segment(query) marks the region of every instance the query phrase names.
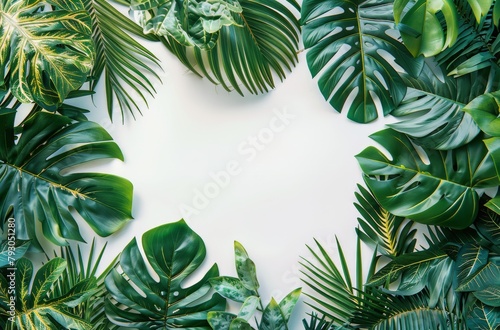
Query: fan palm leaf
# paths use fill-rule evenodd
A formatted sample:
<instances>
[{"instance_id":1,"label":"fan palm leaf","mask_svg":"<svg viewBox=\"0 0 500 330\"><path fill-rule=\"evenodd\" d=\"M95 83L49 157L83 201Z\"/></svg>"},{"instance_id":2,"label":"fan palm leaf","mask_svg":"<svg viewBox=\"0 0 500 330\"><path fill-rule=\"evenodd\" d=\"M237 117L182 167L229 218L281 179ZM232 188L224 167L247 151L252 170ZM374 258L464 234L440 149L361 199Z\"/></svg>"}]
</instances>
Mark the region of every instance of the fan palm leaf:
<instances>
[{"instance_id":1,"label":"fan palm leaf","mask_svg":"<svg viewBox=\"0 0 500 330\"><path fill-rule=\"evenodd\" d=\"M297 61L298 44L300 24L292 11L289 7L300 10L298 3L294 0L286 0L287 6L275 0L266 1L262 0L240 0L242 13L231 13L236 25L225 26L220 29L217 43L211 50L206 51L196 47L187 47L178 43L170 36L163 38L163 43L181 62L198 75L204 76L215 84L220 84L225 90L230 91L234 90L243 95L245 89L252 94L264 93L275 87L274 74L282 81L286 75L285 70L290 71Z\"/></svg>"},{"instance_id":2,"label":"fan palm leaf","mask_svg":"<svg viewBox=\"0 0 500 330\"><path fill-rule=\"evenodd\" d=\"M155 36L146 36L142 33L142 29L105 0L84 0L86 10L90 15L92 22L92 36L97 53L96 61L91 73L93 79L90 84L90 89L95 90L100 79L104 76L108 113L112 120L115 98L120 108L123 120L125 111L129 111L133 117L135 111L141 112L137 97L147 105L147 95L153 96L156 92L150 77L159 81L160 79L156 71L160 66L159 61L153 53L131 36L145 37L150 40L156 40Z\"/></svg>"}]
</instances>

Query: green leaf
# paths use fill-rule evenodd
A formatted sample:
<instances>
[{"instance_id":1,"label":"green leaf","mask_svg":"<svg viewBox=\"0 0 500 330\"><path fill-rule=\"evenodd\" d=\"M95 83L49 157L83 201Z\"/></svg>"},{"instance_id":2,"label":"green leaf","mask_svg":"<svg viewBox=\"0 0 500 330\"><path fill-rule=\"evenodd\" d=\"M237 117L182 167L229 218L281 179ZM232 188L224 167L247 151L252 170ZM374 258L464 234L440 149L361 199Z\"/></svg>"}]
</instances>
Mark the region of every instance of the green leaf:
<instances>
[{"instance_id":1,"label":"green leaf","mask_svg":"<svg viewBox=\"0 0 500 330\"><path fill-rule=\"evenodd\" d=\"M473 295L479 300L486 305L494 307L500 307L500 284L496 282L496 284L491 285L484 288L478 291L473 292Z\"/></svg>"},{"instance_id":2,"label":"green leaf","mask_svg":"<svg viewBox=\"0 0 500 330\"><path fill-rule=\"evenodd\" d=\"M500 246L500 215L496 212L489 209L485 207L481 207L477 218L474 224L477 229L481 234L484 237L489 240L492 244L496 246ZM490 200L488 203L492 201Z\"/></svg>"},{"instance_id":3,"label":"green leaf","mask_svg":"<svg viewBox=\"0 0 500 330\"><path fill-rule=\"evenodd\" d=\"M256 292L259 288L259 284L256 273L256 268L254 263L249 257L247 252L244 248L239 242L235 241L234 243L235 259L235 263L238 276L242 283L248 290Z\"/></svg>"},{"instance_id":4,"label":"green leaf","mask_svg":"<svg viewBox=\"0 0 500 330\"><path fill-rule=\"evenodd\" d=\"M124 117L124 111L128 111L134 116L134 110L141 113L139 99L148 104L146 94L154 96L156 92L151 78L158 82L160 78L156 72L161 69L158 58L148 49L136 40L133 36L145 38L141 28L107 1L103 0L84 0L85 6L92 20L93 39L96 49L96 61L91 73L93 78L90 83L90 89L95 90L100 80L104 77L105 90L107 102L108 114L112 120L115 98L120 108L123 121Z\"/></svg>"},{"instance_id":5,"label":"green leaf","mask_svg":"<svg viewBox=\"0 0 500 330\"><path fill-rule=\"evenodd\" d=\"M439 225L459 229L467 228L474 220L477 214L479 197L475 189L498 186L498 180L492 161L482 141L478 139L460 148L447 152L423 149L424 157L404 134L388 129L371 135L371 138L387 150L392 159L388 159L384 153L374 147L368 147L360 153L356 157L365 175L364 180L381 206L395 215L406 217L421 223ZM425 163L422 157L429 159Z\"/></svg>"},{"instance_id":6,"label":"green leaf","mask_svg":"<svg viewBox=\"0 0 500 330\"><path fill-rule=\"evenodd\" d=\"M294 308L300 297L301 292L301 288L299 288L292 291L280 301L279 306L280 309L284 319L285 324L286 322L287 324Z\"/></svg>"},{"instance_id":7,"label":"green leaf","mask_svg":"<svg viewBox=\"0 0 500 330\"><path fill-rule=\"evenodd\" d=\"M462 279L458 284L456 291L461 292L467 292L480 291L485 289L491 286L500 286L500 266L494 262L490 261L479 270L472 274L466 278Z\"/></svg>"},{"instance_id":8,"label":"green leaf","mask_svg":"<svg viewBox=\"0 0 500 330\"><path fill-rule=\"evenodd\" d=\"M213 288L221 295L226 298L239 302L244 302L248 298L255 295L257 293L254 291L248 290L240 279L232 277L226 276L222 276L218 277L212 278L209 281Z\"/></svg>"},{"instance_id":9,"label":"green leaf","mask_svg":"<svg viewBox=\"0 0 500 330\"><path fill-rule=\"evenodd\" d=\"M500 120L498 117L500 113L500 91L491 93L487 93L479 96L473 100L462 110L469 114L470 114L481 130L487 134L496 137L500 136Z\"/></svg>"},{"instance_id":10,"label":"green leaf","mask_svg":"<svg viewBox=\"0 0 500 330\"><path fill-rule=\"evenodd\" d=\"M427 57L430 57L440 53L444 49L454 44L458 36L458 18L457 9L452 0L419 0L415 1L405 0L395 0L394 5L394 16L404 43L410 52L416 57L422 54ZM442 14L447 25L443 27L438 14Z\"/></svg>"},{"instance_id":11,"label":"green leaf","mask_svg":"<svg viewBox=\"0 0 500 330\"><path fill-rule=\"evenodd\" d=\"M402 217L398 217L383 209L370 192L360 185L357 185L360 193L355 193L357 201L354 205L363 218L358 218L359 228L356 228L357 235L365 243L382 254L391 258L397 257L402 254L412 252L416 242L414 238L416 231L415 229L411 230L412 222L407 221Z\"/></svg>"},{"instance_id":12,"label":"green leaf","mask_svg":"<svg viewBox=\"0 0 500 330\"><path fill-rule=\"evenodd\" d=\"M218 0L212 1L201 1L185 0L178 2L165 0L161 1L135 0L131 2L131 8L137 23L143 27L145 33L152 33L159 36L169 36L179 43L185 46L195 46L207 50L213 48L217 40L219 30L224 26L238 25L232 15L241 13L242 9L239 3L235 0L231 1Z\"/></svg>"},{"instance_id":13,"label":"green leaf","mask_svg":"<svg viewBox=\"0 0 500 330\"><path fill-rule=\"evenodd\" d=\"M488 13L493 3L493 0L467 0L474 13L477 23L480 23L481 19Z\"/></svg>"},{"instance_id":14,"label":"green leaf","mask_svg":"<svg viewBox=\"0 0 500 330\"><path fill-rule=\"evenodd\" d=\"M298 10L300 5L294 0L287 0L283 3L275 0L239 0L242 9L241 13L232 12L232 19L237 23L229 26L223 26L220 30L216 45L208 51L203 50L198 47L190 48L180 44L172 37L163 38L164 45L185 65L191 70L201 76L207 77L212 83L221 85L225 90L230 91L234 90L243 95L245 89L253 94L257 94L267 92L275 86L274 75L281 80L285 79L285 70L290 71L297 61L298 46L300 25L292 9Z\"/></svg>"},{"instance_id":15,"label":"green leaf","mask_svg":"<svg viewBox=\"0 0 500 330\"><path fill-rule=\"evenodd\" d=\"M106 314L113 323L125 327L131 327L139 329L166 329L171 328L210 329L206 314L210 311L224 310L225 300L217 294L211 295L208 280L218 275L217 265L213 265L203 278L190 286L184 284L185 280L197 270L205 258L206 252L205 246L201 238L186 225L185 221L181 220L174 223L166 224L147 231L142 238L142 244L145 255L143 259L135 238L125 247L120 257L119 265L123 271L113 269L106 278L105 283L112 298L106 301ZM148 270L149 266L159 280L155 280ZM122 304L125 308L120 308L116 303Z\"/></svg>"},{"instance_id":16,"label":"green leaf","mask_svg":"<svg viewBox=\"0 0 500 330\"><path fill-rule=\"evenodd\" d=\"M248 321L252 317L259 306L260 300L260 298L255 296L251 296L247 298L246 298L241 306L237 316L241 319Z\"/></svg>"},{"instance_id":17,"label":"green leaf","mask_svg":"<svg viewBox=\"0 0 500 330\"><path fill-rule=\"evenodd\" d=\"M372 286L382 285L394 282L397 279L404 273L413 278L411 281L414 285L420 284L420 290L425 285L427 273L426 273L433 263L438 262L449 257L446 253L436 249L429 249L406 254L404 254L394 259L375 274L366 284ZM416 289L414 293L421 291Z\"/></svg>"},{"instance_id":18,"label":"green leaf","mask_svg":"<svg viewBox=\"0 0 500 330\"><path fill-rule=\"evenodd\" d=\"M226 312L214 311L210 311L207 315L207 320L211 327L215 330L229 330L231 322L237 318L237 316L233 314Z\"/></svg>"},{"instance_id":19,"label":"green leaf","mask_svg":"<svg viewBox=\"0 0 500 330\"><path fill-rule=\"evenodd\" d=\"M471 141L479 134L480 130L470 115L461 110L474 98L484 93L488 87L487 82L483 82L482 71L458 78L444 77L442 82L430 66L425 66L420 76L416 79L405 75L404 79L409 88L403 101L391 114L401 120L388 126L411 137L412 141L421 146L427 148L443 150L455 149Z\"/></svg>"},{"instance_id":20,"label":"green leaf","mask_svg":"<svg viewBox=\"0 0 500 330\"><path fill-rule=\"evenodd\" d=\"M94 49L91 37L90 18L80 0L49 0L43 1L37 0L21 1L3 0L0 10L0 87L8 81L11 92L19 101L24 103L35 102L44 107L53 110L63 102L69 92L80 88L87 78L89 72L93 65Z\"/></svg>"},{"instance_id":21,"label":"green leaf","mask_svg":"<svg viewBox=\"0 0 500 330\"><path fill-rule=\"evenodd\" d=\"M462 291L460 289L465 283L470 281L481 269L485 267L488 262L489 251L479 246L471 244L466 244L460 248L456 261L455 268L456 266L456 278L455 276L456 283L455 287L456 287L458 291Z\"/></svg>"},{"instance_id":22,"label":"green leaf","mask_svg":"<svg viewBox=\"0 0 500 330\"><path fill-rule=\"evenodd\" d=\"M392 1L388 0L377 1L371 0L351 2L336 0L305 0L302 6L303 40L305 49L308 49L307 64L313 77L319 76L318 85L324 97L337 112L347 110L347 117L357 122L365 123L377 119L377 101L385 116L389 114L402 100L406 92L406 86L400 76L400 68L416 77L422 68L422 59L414 59L394 33L393 10Z\"/></svg>"},{"instance_id":23,"label":"green leaf","mask_svg":"<svg viewBox=\"0 0 500 330\"><path fill-rule=\"evenodd\" d=\"M62 275L68 265L65 260L61 258L54 258L50 260L38 270L34 278L32 280L32 273L33 267L30 261L24 258L19 260L17 264L16 279L17 298L14 322L19 329L60 329L61 327L65 329L88 330L92 329L92 325L88 322L84 320L76 314L74 308L86 301L96 292L96 282L95 278L87 278L77 283L64 294L54 294L54 291L64 279ZM29 287L29 283L33 280L33 285L30 293Z\"/></svg>"},{"instance_id":24,"label":"green leaf","mask_svg":"<svg viewBox=\"0 0 500 330\"><path fill-rule=\"evenodd\" d=\"M229 330L251 330L253 329L249 323L245 320L240 318L237 318L233 320L230 325ZM219 329L217 328L216 328L214 329Z\"/></svg>"},{"instance_id":25,"label":"green leaf","mask_svg":"<svg viewBox=\"0 0 500 330\"><path fill-rule=\"evenodd\" d=\"M1 132L0 145L0 176L5 184L0 185L0 214L3 219L12 207L17 224L17 239L31 239L33 247L41 249L36 234L36 220L40 220L44 236L56 245L67 245L66 239L83 241L74 216L69 209L74 208L98 235L106 236L115 232L131 219L132 193L132 184L125 179L111 175L96 173L74 172L82 164L90 161L107 158L123 159L122 153L109 134L100 126L92 122L80 122L72 124L69 118L44 112L38 112L24 123L18 142L14 144L17 138L12 129ZM13 123L14 113L0 114L1 122Z\"/></svg>"},{"instance_id":26,"label":"green leaf","mask_svg":"<svg viewBox=\"0 0 500 330\"><path fill-rule=\"evenodd\" d=\"M469 329L482 330L496 330L500 324L500 308L496 307L496 308L486 305L479 301L474 302L476 303L470 305L467 315L466 321Z\"/></svg>"},{"instance_id":27,"label":"green leaf","mask_svg":"<svg viewBox=\"0 0 500 330\"><path fill-rule=\"evenodd\" d=\"M270 303L266 307L263 312L262 319L258 330L287 330L286 322L284 318L283 314L277 302L272 297Z\"/></svg>"}]
</instances>

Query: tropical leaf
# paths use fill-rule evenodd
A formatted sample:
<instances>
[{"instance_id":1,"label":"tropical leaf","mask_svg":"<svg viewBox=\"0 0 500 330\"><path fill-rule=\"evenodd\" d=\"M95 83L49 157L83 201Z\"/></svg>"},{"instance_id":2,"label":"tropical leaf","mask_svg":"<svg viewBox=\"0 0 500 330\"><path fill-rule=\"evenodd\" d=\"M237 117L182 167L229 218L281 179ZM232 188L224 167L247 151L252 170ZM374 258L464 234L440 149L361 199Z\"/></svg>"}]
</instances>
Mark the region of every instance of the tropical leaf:
<instances>
[{"instance_id":1,"label":"tropical leaf","mask_svg":"<svg viewBox=\"0 0 500 330\"><path fill-rule=\"evenodd\" d=\"M433 56L439 53L446 48L454 44L458 36L458 15L456 7L452 0L419 0L415 1L405 0L394 0L394 17L404 43L410 52L416 57L422 54L427 57ZM439 13L443 15L445 22L445 27L441 22Z\"/></svg>"},{"instance_id":2,"label":"tropical leaf","mask_svg":"<svg viewBox=\"0 0 500 330\"><path fill-rule=\"evenodd\" d=\"M141 329L167 329L171 328L210 329L206 319L208 311L219 311L225 308L225 300L217 294L210 295L209 279L218 276L218 270L217 265L213 265L200 281L187 287L184 282L202 263L206 254L205 246L201 238L187 226L187 224L182 220L177 222L160 226L146 232L142 238L142 244L146 258L143 259L135 238L127 245L121 254L119 264L122 272L114 268L106 278L105 283L112 298L106 301L106 314L111 321L120 326ZM154 280L148 269L149 265L159 280ZM117 306L116 302L126 307L125 309Z\"/></svg>"},{"instance_id":3,"label":"tropical leaf","mask_svg":"<svg viewBox=\"0 0 500 330\"><path fill-rule=\"evenodd\" d=\"M220 276L209 279L209 281L213 288L222 296L226 298L234 301L243 303L247 298L254 296L258 293L252 290L248 290L245 286L243 282L238 278L231 277L227 276Z\"/></svg>"},{"instance_id":4,"label":"tropical leaf","mask_svg":"<svg viewBox=\"0 0 500 330\"><path fill-rule=\"evenodd\" d=\"M484 304L479 301L476 301L472 304L470 304L466 319L467 325L469 329L484 330L496 330L500 325L500 308L497 307L495 308Z\"/></svg>"},{"instance_id":5,"label":"tropical leaf","mask_svg":"<svg viewBox=\"0 0 500 330\"><path fill-rule=\"evenodd\" d=\"M447 152L423 149L424 155L419 154L416 148L406 136L390 129L371 134L371 138L387 150L392 159L388 159L384 153L374 147L368 147L360 153L356 157L364 173L365 182L381 206L396 215L406 217L421 223L439 225L459 229L468 227L474 220L478 211L479 196L476 189L487 187L494 187L498 185L498 178L495 172L493 162L481 140L477 139L460 148ZM425 162L422 157L428 158Z\"/></svg>"},{"instance_id":6,"label":"tropical leaf","mask_svg":"<svg viewBox=\"0 0 500 330\"><path fill-rule=\"evenodd\" d=\"M14 267L15 265L15 261L21 259L27 251L30 245L30 241L26 241L16 240L14 235L9 235L7 239L0 242L0 269L7 266Z\"/></svg>"},{"instance_id":7,"label":"tropical leaf","mask_svg":"<svg viewBox=\"0 0 500 330\"><path fill-rule=\"evenodd\" d=\"M233 14L239 14L243 11L237 0L223 1L225 0L206 1L184 0L179 2L175 1L165 0L152 2L147 0L135 0L131 2L131 6L136 22L144 28L144 33L152 33L158 36L167 36L171 37L180 44L186 46L195 46L203 49L208 50L214 47L217 41L219 30L224 26L229 26L237 24L233 17Z\"/></svg>"},{"instance_id":8,"label":"tropical leaf","mask_svg":"<svg viewBox=\"0 0 500 330\"><path fill-rule=\"evenodd\" d=\"M418 75L422 67L422 59L415 59L401 43L395 30L392 1L387 0L381 1L370 0L349 2L336 0L305 0L302 5L303 40L305 49L309 49L307 56L307 63L312 76L319 76L318 85L325 99L339 112L347 110L347 117L357 122L370 122L377 118L377 103L380 102L380 107L385 115L389 114L402 100L406 92L406 86L400 75L400 68L414 77Z\"/></svg>"},{"instance_id":9,"label":"tropical leaf","mask_svg":"<svg viewBox=\"0 0 500 330\"><path fill-rule=\"evenodd\" d=\"M81 330L92 329L92 325L73 313L73 309L89 299L96 292L96 278L87 278L77 283L63 294L54 293L60 283L63 273L67 266L67 262L61 258L53 258L40 268L33 278L33 264L27 259L23 258L17 261L15 274L16 284L15 316L13 318L13 322L19 330L24 329L60 329L60 328ZM0 289L5 290L8 279L0 275ZM8 308L6 301L2 299L0 303L0 308L7 312ZM8 296L8 292L2 292L1 296Z\"/></svg>"},{"instance_id":10,"label":"tropical leaf","mask_svg":"<svg viewBox=\"0 0 500 330\"><path fill-rule=\"evenodd\" d=\"M83 241L75 218L69 208L75 209L99 236L106 236L115 232L131 219L132 185L128 180L111 175L96 173L74 173L82 163L105 158L123 159L122 153L109 135L103 128L92 122L79 122L74 124L66 117L40 111L23 123L21 137L14 134L13 124L15 112L0 113L0 176L2 180L0 187L0 214L2 219L13 209L13 216L17 224L16 229L17 239L30 240L34 248L41 249L36 234L36 220L40 221L44 236L55 244L65 245L67 239Z\"/></svg>"},{"instance_id":11,"label":"tropical leaf","mask_svg":"<svg viewBox=\"0 0 500 330\"><path fill-rule=\"evenodd\" d=\"M243 87L252 94L265 93L274 87L274 74L282 81L285 77L285 69L290 71L297 61L297 57L300 25L292 9L301 10L296 0L286 0L285 5L276 0L240 0L239 3L242 9L241 13L232 12L232 17L236 24L222 27L219 32L217 43L210 51L204 51L197 47L191 48L180 44L172 37L163 38L163 43L181 62L198 75L207 77L213 84L219 84L227 91L235 90L243 96ZM236 1L228 1L228 3L236 3Z\"/></svg>"},{"instance_id":12,"label":"tropical leaf","mask_svg":"<svg viewBox=\"0 0 500 330\"><path fill-rule=\"evenodd\" d=\"M485 207L481 207L478 216L475 221L474 224L477 229L481 234L484 237L494 245L500 247L500 218L499 214Z\"/></svg>"},{"instance_id":13,"label":"tropical leaf","mask_svg":"<svg viewBox=\"0 0 500 330\"><path fill-rule=\"evenodd\" d=\"M475 72L469 75L457 78L444 77L442 82L436 75L440 73L438 68L433 69L428 65L417 79L408 76L404 77L406 83L409 87L406 95L403 101L391 114L401 120L388 126L398 131L409 135L415 143L426 148L445 150L455 149L471 141L478 135L480 131L470 114L463 111L470 108L468 103L478 96L483 94L489 86L487 81L483 81L483 71Z\"/></svg>"},{"instance_id":14,"label":"tropical leaf","mask_svg":"<svg viewBox=\"0 0 500 330\"><path fill-rule=\"evenodd\" d=\"M123 119L125 110L134 115L134 110L140 112L140 105L137 101L137 97L147 105L146 93L152 96L156 93L154 86L150 79L160 80L156 72L160 67L159 61L153 53L131 36L137 36L152 39L143 35L141 28L125 16L105 0L84 0L85 7L92 20L92 36L96 49L96 62L91 73L94 79L90 82L90 89L95 90L100 79L104 75L108 112L111 119L113 119L114 101L116 97Z\"/></svg>"},{"instance_id":15,"label":"tropical leaf","mask_svg":"<svg viewBox=\"0 0 500 330\"><path fill-rule=\"evenodd\" d=\"M498 118L500 113L500 91L495 91L497 92L483 94L477 97L473 100L462 110L469 114L470 114L481 130L487 134L494 137L500 137L500 118Z\"/></svg>"},{"instance_id":16,"label":"tropical leaf","mask_svg":"<svg viewBox=\"0 0 500 330\"><path fill-rule=\"evenodd\" d=\"M373 249L388 257L393 258L403 254L413 252L416 242L414 238L417 229L411 229L413 224L409 221L405 221L404 218L395 216L384 209L380 205L371 194L370 192L360 185L358 185L359 193L354 193L358 202L354 204L363 218L358 218L358 223L360 227L356 229L357 234L364 243L368 245Z\"/></svg>"},{"instance_id":17,"label":"tropical leaf","mask_svg":"<svg viewBox=\"0 0 500 330\"><path fill-rule=\"evenodd\" d=\"M81 0L48 0L44 1L36 0L24 1L2 0L0 9L0 86L4 86L7 80L11 91L20 102L25 103L35 102L44 107L52 110L61 104L70 91L78 89L86 80L89 72L92 67L95 54L91 37L90 18L86 12Z\"/></svg>"},{"instance_id":18,"label":"tropical leaf","mask_svg":"<svg viewBox=\"0 0 500 330\"><path fill-rule=\"evenodd\" d=\"M241 243L234 241L235 260L235 264L238 276L242 283L245 288L252 291L256 292L259 288L259 284L256 273L256 268L254 263L249 257L247 252Z\"/></svg>"}]
</instances>

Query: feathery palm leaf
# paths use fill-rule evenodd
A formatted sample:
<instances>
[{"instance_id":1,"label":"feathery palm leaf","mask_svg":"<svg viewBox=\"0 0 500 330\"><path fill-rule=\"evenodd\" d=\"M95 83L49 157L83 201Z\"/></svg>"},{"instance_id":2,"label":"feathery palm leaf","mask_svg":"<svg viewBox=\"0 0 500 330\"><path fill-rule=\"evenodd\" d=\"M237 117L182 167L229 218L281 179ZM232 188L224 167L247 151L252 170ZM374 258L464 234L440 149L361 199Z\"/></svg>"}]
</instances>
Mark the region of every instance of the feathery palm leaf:
<instances>
[{"instance_id":1,"label":"feathery palm leaf","mask_svg":"<svg viewBox=\"0 0 500 330\"><path fill-rule=\"evenodd\" d=\"M357 201L354 205L363 218L357 218L360 228L356 228L357 235L362 241L373 249L378 249L378 252L390 258L396 257L402 254L413 252L416 242L414 238L417 229L411 229L413 224L402 217L398 217L383 209L370 192L360 185L358 185L359 193L355 194Z\"/></svg>"},{"instance_id":2,"label":"feathery palm leaf","mask_svg":"<svg viewBox=\"0 0 500 330\"><path fill-rule=\"evenodd\" d=\"M93 91L104 74L108 113L112 120L115 97L120 109L123 121L125 111L129 111L134 116L135 109L140 113L140 104L136 101L137 97L147 104L147 94L153 96L156 92L150 77L160 81L159 75L155 72L160 66L159 61L155 55L132 37L132 35L146 38L150 40L155 40L154 36L146 36L142 33L142 29L116 9L106 0L84 0L85 6L92 20L92 37L97 51L96 62L91 73L93 77L90 87Z\"/></svg>"},{"instance_id":3,"label":"feathery palm leaf","mask_svg":"<svg viewBox=\"0 0 500 330\"><path fill-rule=\"evenodd\" d=\"M219 84L227 91L235 90L243 96L243 89L240 85L253 94L263 93L274 87L273 72L282 80L286 77L285 69L290 71L297 61L299 23L293 12L285 5L276 0L240 0L242 13L231 13L236 25L225 26L220 29L216 46L208 51L203 51L197 47L191 48L179 44L170 35L163 39L163 43L181 62L198 75L204 76L215 84ZM300 7L295 0L286 0L287 4L298 11Z\"/></svg>"},{"instance_id":4,"label":"feathery palm leaf","mask_svg":"<svg viewBox=\"0 0 500 330\"><path fill-rule=\"evenodd\" d=\"M309 50L307 54L307 63L313 77L319 76L318 85L325 99L339 112L347 110L347 117L357 122L370 122L377 118L377 104L379 100L384 115L388 115L403 98L406 92L406 86L400 76L401 70L417 77L422 67L422 59L415 59L401 42L395 32L392 0L377 1L305 0L302 6L303 39L305 48Z\"/></svg>"}]
</instances>

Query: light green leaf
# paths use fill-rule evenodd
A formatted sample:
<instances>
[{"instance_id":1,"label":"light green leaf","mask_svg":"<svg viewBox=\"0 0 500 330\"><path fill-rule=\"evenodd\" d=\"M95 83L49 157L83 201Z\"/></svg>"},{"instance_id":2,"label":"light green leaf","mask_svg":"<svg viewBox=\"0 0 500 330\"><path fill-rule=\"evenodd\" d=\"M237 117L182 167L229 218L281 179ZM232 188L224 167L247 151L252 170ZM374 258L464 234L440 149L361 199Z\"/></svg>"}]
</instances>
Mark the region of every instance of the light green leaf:
<instances>
[{"instance_id":1,"label":"light green leaf","mask_svg":"<svg viewBox=\"0 0 500 330\"><path fill-rule=\"evenodd\" d=\"M287 330L286 320L285 322L284 316L277 302L272 297L271 300L264 310L263 313L261 322L258 330Z\"/></svg>"},{"instance_id":2,"label":"light green leaf","mask_svg":"<svg viewBox=\"0 0 500 330\"><path fill-rule=\"evenodd\" d=\"M211 278L209 281L213 288L221 295L226 298L239 302L244 302L247 298L255 295L257 293L254 291L248 290L243 284L241 280L237 278L226 276L221 276L219 277Z\"/></svg>"},{"instance_id":3,"label":"light green leaf","mask_svg":"<svg viewBox=\"0 0 500 330\"><path fill-rule=\"evenodd\" d=\"M388 129L371 135L371 138L385 148L392 158L390 159L382 152L374 147L368 147L360 153L356 157L365 175L364 180L381 206L394 215L406 217L421 223L439 225L459 229L467 228L474 220L477 214L479 206L479 196L475 189L498 186L498 179L492 161L482 141L477 138L465 146L446 152L426 149L422 150L425 155L421 154L404 134ZM425 162L422 157L428 158Z\"/></svg>"},{"instance_id":4,"label":"light green leaf","mask_svg":"<svg viewBox=\"0 0 500 330\"><path fill-rule=\"evenodd\" d=\"M260 302L260 298L255 296L249 296L251 297L246 298L241 306L237 316L241 319L248 321L254 314L258 307Z\"/></svg>"},{"instance_id":5,"label":"light green leaf","mask_svg":"<svg viewBox=\"0 0 500 330\"><path fill-rule=\"evenodd\" d=\"M90 18L80 0L35 0L23 1L3 0L0 7L0 87L8 81L11 92L19 101L24 103L35 102L48 109L56 109L63 101L70 91L78 89L86 80L95 56L91 37Z\"/></svg>"},{"instance_id":6,"label":"light green leaf","mask_svg":"<svg viewBox=\"0 0 500 330\"><path fill-rule=\"evenodd\" d=\"M377 1L373 0L360 1L322 0L305 0L302 5L303 40L305 49L307 49L307 64L313 77L319 76L318 85L323 96L337 112L346 110L348 118L361 123L371 122L377 118L377 103L380 102L381 111L387 116L401 101L406 93L406 86L400 76L401 69L416 77L422 68L422 59L414 59L395 34L395 25L393 19L393 6L390 0Z\"/></svg>"},{"instance_id":7,"label":"light green leaf","mask_svg":"<svg viewBox=\"0 0 500 330\"><path fill-rule=\"evenodd\" d=\"M131 219L132 193L132 184L125 179L111 175L96 173L74 172L80 165L90 161L108 158L123 159L123 155L108 133L100 126L92 122L83 122L73 123L66 117L39 111L23 124L21 137L17 137L12 130L14 118L14 113L0 114L0 122L10 123L11 128L0 133L0 176L5 184L0 185L0 215L3 219L13 207L13 217L17 222L17 239L30 240L34 248L41 249L36 234L36 221L40 221L44 236L55 244L65 245L67 239L83 241L74 216L69 209L74 208L99 236L106 236L115 232Z\"/></svg>"},{"instance_id":8,"label":"light green leaf","mask_svg":"<svg viewBox=\"0 0 500 330\"><path fill-rule=\"evenodd\" d=\"M254 263L249 257L247 252L244 248L239 242L235 241L234 243L235 259L235 263L238 276L242 283L248 290L256 292L259 288L259 284L256 273L256 268Z\"/></svg>"},{"instance_id":9,"label":"light green leaf","mask_svg":"<svg viewBox=\"0 0 500 330\"><path fill-rule=\"evenodd\" d=\"M167 329L171 328L210 329L206 314L210 311L224 310L225 300L217 294L211 294L208 280L218 275L217 265L212 266L202 279L190 286L184 284L185 280L200 267L207 254L203 240L182 220L151 229L143 235L142 242L145 258L141 255L136 239L132 240L125 248L121 254L119 264L121 272L116 269L112 270L105 280L106 287L112 298L106 300L106 314L113 323L120 326L147 330L160 328ZM155 280L149 272L149 265L159 280Z\"/></svg>"},{"instance_id":10,"label":"light green leaf","mask_svg":"<svg viewBox=\"0 0 500 330\"><path fill-rule=\"evenodd\" d=\"M233 320L230 325L229 330L252 330L253 328L246 320L239 318L237 318Z\"/></svg>"},{"instance_id":11,"label":"light green leaf","mask_svg":"<svg viewBox=\"0 0 500 330\"><path fill-rule=\"evenodd\" d=\"M452 0L419 0L415 1L409 0L395 0L394 5L394 17L404 43L410 52L416 57L422 54L427 57L436 55L446 48L454 44L458 36L458 16L456 7ZM443 14L446 24L445 28L440 21L439 14ZM409 2L409 8L406 7Z\"/></svg>"},{"instance_id":12,"label":"light green leaf","mask_svg":"<svg viewBox=\"0 0 500 330\"><path fill-rule=\"evenodd\" d=\"M280 309L284 319L285 324L286 322L287 324L294 308L300 297L301 292L301 288L299 288L292 291L280 301L279 306Z\"/></svg>"},{"instance_id":13,"label":"light green leaf","mask_svg":"<svg viewBox=\"0 0 500 330\"><path fill-rule=\"evenodd\" d=\"M472 9L477 22L478 23L480 23L481 19L488 13L493 3L493 0L467 0L469 4Z\"/></svg>"},{"instance_id":14,"label":"light green leaf","mask_svg":"<svg viewBox=\"0 0 500 330\"><path fill-rule=\"evenodd\" d=\"M215 311L210 311L207 315L207 320L213 330L229 330L231 322L236 319L237 316L233 314L227 312Z\"/></svg>"}]
</instances>

